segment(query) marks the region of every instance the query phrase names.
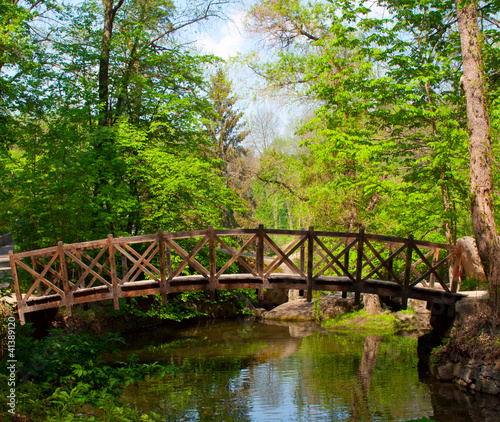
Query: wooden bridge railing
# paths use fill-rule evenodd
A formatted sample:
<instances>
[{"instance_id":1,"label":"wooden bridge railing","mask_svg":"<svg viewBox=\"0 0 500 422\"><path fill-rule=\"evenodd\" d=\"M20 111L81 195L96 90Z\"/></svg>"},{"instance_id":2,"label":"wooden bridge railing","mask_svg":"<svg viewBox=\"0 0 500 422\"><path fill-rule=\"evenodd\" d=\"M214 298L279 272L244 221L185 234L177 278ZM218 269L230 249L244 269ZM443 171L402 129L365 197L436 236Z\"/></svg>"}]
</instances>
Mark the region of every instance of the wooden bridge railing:
<instances>
[{"instance_id":1,"label":"wooden bridge railing","mask_svg":"<svg viewBox=\"0 0 500 422\"><path fill-rule=\"evenodd\" d=\"M192 290L210 290L214 296L217 289L256 288L262 295L263 289L277 288L305 290L310 301L314 290L349 291L355 292L357 301L361 293L374 293L386 296L401 297L405 308L408 297L440 303L452 303L456 298L458 270L451 271L455 276L448 282L449 268L460 264L460 250L455 246L384 236L367 234L362 230L358 233L344 233L309 230L269 230L260 225L257 229L214 230L211 226L206 230L172 233L162 232L152 235L115 238L109 234L108 239L65 245L61 241L57 246L28 252L10 253L10 258L20 321L24 323L24 313L62 306L70 316L72 305L102 300L113 300L115 308L119 308L119 299L143 295L161 294L165 303L168 294ZM287 245L281 248L278 243Z\"/></svg>"}]
</instances>

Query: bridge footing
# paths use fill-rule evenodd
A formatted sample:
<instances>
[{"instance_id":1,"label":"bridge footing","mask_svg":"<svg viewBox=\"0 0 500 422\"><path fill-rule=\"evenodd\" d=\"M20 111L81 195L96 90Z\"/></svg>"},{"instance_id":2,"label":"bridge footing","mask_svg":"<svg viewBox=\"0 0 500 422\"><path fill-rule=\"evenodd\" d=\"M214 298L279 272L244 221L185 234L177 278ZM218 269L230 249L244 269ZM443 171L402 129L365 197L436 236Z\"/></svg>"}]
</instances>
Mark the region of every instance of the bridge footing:
<instances>
[{"instance_id":1,"label":"bridge footing","mask_svg":"<svg viewBox=\"0 0 500 422\"><path fill-rule=\"evenodd\" d=\"M429 363L432 350L442 344L443 339L446 337L454 322L456 312L455 309L456 301L446 304L428 302L427 307L431 312L430 319L430 324L434 330L418 338L418 368L419 374L422 378L427 375L429 371Z\"/></svg>"},{"instance_id":2,"label":"bridge footing","mask_svg":"<svg viewBox=\"0 0 500 422\"><path fill-rule=\"evenodd\" d=\"M455 302L450 304L436 303L429 303L427 308L431 310L430 320L430 324L435 332L442 338L444 337L453 324L455 316Z\"/></svg>"}]
</instances>

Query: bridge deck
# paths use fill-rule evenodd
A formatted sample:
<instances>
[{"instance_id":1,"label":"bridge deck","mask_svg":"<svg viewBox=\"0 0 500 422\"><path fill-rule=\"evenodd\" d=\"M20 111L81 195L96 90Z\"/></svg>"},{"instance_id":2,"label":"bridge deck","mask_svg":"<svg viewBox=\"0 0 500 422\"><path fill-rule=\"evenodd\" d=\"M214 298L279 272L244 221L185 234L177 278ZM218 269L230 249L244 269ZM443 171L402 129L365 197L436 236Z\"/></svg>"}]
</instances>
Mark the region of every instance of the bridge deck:
<instances>
[{"instance_id":1,"label":"bridge deck","mask_svg":"<svg viewBox=\"0 0 500 422\"><path fill-rule=\"evenodd\" d=\"M72 305L112 299L117 309L120 298L161 294L166 302L168 294L197 290L240 289L285 289L305 290L310 301L314 290L335 291L362 293L369 293L401 298L404 308L409 297L434 303L452 304L461 297L456 291L456 278L446 282L450 267L455 270L460 261L460 251L456 247L407 239L355 233L316 232L312 229L299 231L267 230L261 226L254 230L216 230L176 233L159 233L155 235L102 240L70 245L60 244L56 247L10 255L20 319L24 322L24 313L51 308L65 306L70 315ZM277 247L277 241L285 235L288 243L285 247ZM217 254L223 248L227 255Z\"/></svg>"}]
</instances>

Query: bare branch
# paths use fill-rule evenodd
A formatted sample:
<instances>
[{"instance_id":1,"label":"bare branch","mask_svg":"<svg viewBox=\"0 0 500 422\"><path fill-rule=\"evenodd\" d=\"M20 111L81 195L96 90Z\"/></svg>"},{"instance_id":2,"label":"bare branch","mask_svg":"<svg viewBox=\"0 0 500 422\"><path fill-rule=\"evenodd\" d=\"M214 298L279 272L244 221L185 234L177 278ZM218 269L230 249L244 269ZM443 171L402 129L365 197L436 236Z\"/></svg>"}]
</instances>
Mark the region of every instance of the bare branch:
<instances>
[{"instance_id":1,"label":"bare branch","mask_svg":"<svg viewBox=\"0 0 500 422\"><path fill-rule=\"evenodd\" d=\"M276 180L266 179L261 176L257 174L256 176L258 180L259 180L265 183L275 184L284 188L288 191L295 197L304 202L310 201L308 197L304 197L300 195L293 191L291 187L284 183L280 181Z\"/></svg>"}]
</instances>

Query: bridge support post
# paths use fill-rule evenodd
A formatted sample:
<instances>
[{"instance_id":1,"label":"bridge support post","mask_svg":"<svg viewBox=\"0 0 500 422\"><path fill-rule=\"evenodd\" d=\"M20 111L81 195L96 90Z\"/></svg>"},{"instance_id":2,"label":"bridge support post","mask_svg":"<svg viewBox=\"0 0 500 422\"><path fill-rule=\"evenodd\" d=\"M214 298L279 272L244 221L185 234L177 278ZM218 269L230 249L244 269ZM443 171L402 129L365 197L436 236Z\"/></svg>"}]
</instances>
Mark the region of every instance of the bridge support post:
<instances>
[{"instance_id":1,"label":"bridge support post","mask_svg":"<svg viewBox=\"0 0 500 422\"><path fill-rule=\"evenodd\" d=\"M356 269L356 284L354 293L355 293L354 305L356 306L360 304L360 293L362 281L362 267L363 259L364 237L365 237L364 228L360 228L358 236L357 260Z\"/></svg>"},{"instance_id":2,"label":"bridge support post","mask_svg":"<svg viewBox=\"0 0 500 422\"><path fill-rule=\"evenodd\" d=\"M168 291L166 270L165 253L165 243L163 235L163 230L159 228L158 233L159 255L160 277L160 292L162 299L162 304L166 306L168 299Z\"/></svg>"},{"instance_id":3,"label":"bridge support post","mask_svg":"<svg viewBox=\"0 0 500 422\"><path fill-rule=\"evenodd\" d=\"M114 309L119 311L119 298L121 295L121 288L118 284L117 275L115 255L115 252L113 244L113 236L110 234L108 235L109 251L110 269L112 282L113 294L113 299Z\"/></svg>"},{"instance_id":4,"label":"bridge support post","mask_svg":"<svg viewBox=\"0 0 500 422\"><path fill-rule=\"evenodd\" d=\"M20 324L23 325L25 324L25 317L24 310L25 306L26 306L22 297L17 274L17 267L16 267L14 255L12 250L9 250L9 255L12 275L14 283L14 288L16 296L18 312L19 316Z\"/></svg>"},{"instance_id":5,"label":"bridge support post","mask_svg":"<svg viewBox=\"0 0 500 422\"><path fill-rule=\"evenodd\" d=\"M410 287L409 286L412 268L412 256L414 245L414 239L413 235L409 235L407 243L406 263L405 267L404 286L404 292L402 296L402 300L401 309L406 311L408 304L408 296Z\"/></svg>"},{"instance_id":6,"label":"bridge support post","mask_svg":"<svg viewBox=\"0 0 500 422\"><path fill-rule=\"evenodd\" d=\"M388 269L387 274L387 280L390 281L393 279L391 272L393 272L393 268L394 258L390 258L392 259L388 260L388 266L387 264ZM389 256L391 256L393 255L395 250L394 246L395 245L391 242L389 246Z\"/></svg>"},{"instance_id":7,"label":"bridge support post","mask_svg":"<svg viewBox=\"0 0 500 422\"><path fill-rule=\"evenodd\" d=\"M301 273L305 273L305 247L304 242L300 247L300 271ZM304 295L304 290L299 290L299 297L303 297ZM304 228L300 229L305 232L307 230Z\"/></svg>"},{"instance_id":8,"label":"bridge support post","mask_svg":"<svg viewBox=\"0 0 500 422\"><path fill-rule=\"evenodd\" d=\"M458 289L459 277L459 268L461 264L461 257L463 248L463 244L459 243L457 247L456 256L453 265L451 269L451 274L450 291L453 293L457 293Z\"/></svg>"},{"instance_id":9,"label":"bridge support post","mask_svg":"<svg viewBox=\"0 0 500 422\"><path fill-rule=\"evenodd\" d=\"M310 225L308 235L308 249L307 272L307 299L306 297L307 302L312 302L313 280L313 268L314 238L314 228Z\"/></svg>"},{"instance_id":10,"label":"bridge support post","mask_svg":"<svg viewBox=\"0 0 500 422\"><path fill-rule=\"evenodd\" d=\"M58 241L58 251L60 263L61 273L61 277L63 285L64 296L64 301L66 309L66 315L71 317L72 313L72 308L71 310L72 301L70 296L71 294L69 288L66 260L63 243L62 241Z\"/></svg>"},{"instance_id":11,"label":"bridge support post","mask_svg":"<svg viewBox=\"0 0 500 422\"><path fill-rule=\"evenodd\" d=\"M262 285L257 290L258 298L259 302L264 300L264 293L263 286L265 281L264 278L264 228L263 224L259 224L257 229L256 252L256 271L261 280Z\"/></svg>"},{"instance_id":12,"label":"bridge support post","mask_svg":"<svg viewBox=\"0 0 500 422\"><path fill-rule=\"evenodd\" d=\"M349 272L349 249L347 249L347 248L349 244L349 238L346 238L345 241L345 247L344 262L344 266L346 270L346 271L344 274L344 276L348 276ZM347 298L348 291L342 291L342 297L343 299Z\"/></svg>"},{"instance_id":13,"label":"bridge support post","mask_svg":"<svg viewBox=\"0 0 500 422\"><path fill-rule=\"evenodd\" d=\"M210 298L212 301L216 300L216 288L217 280L215 279L216 271L216 261L215 238L214 228L211 224L208 229L209 243L209 263L210 277L209 282L210 294Z\"/></svg>"}]
</instances>

